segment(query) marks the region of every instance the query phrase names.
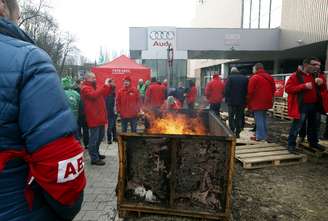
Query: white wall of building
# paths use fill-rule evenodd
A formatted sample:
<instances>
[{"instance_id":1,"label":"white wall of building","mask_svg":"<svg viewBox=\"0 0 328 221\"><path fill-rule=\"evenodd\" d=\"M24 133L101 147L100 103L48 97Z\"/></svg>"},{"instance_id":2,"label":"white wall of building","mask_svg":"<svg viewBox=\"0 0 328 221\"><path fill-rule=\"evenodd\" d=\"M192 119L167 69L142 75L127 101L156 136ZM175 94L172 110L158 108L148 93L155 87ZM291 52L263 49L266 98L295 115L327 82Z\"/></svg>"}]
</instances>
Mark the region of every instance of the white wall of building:
<instances>
[{"instance_id":1,"label":"white wall of building","mask_svg":"<svg viewBox=\"0 0 328 221\"><path fill-rule=\"evenodd\" d=\"M282 50L286 49L314 43L328 40L328 0L317 0L313 1L305 0L283 0L282 9L281 36L281 42L280 47Z\"/></svg>"}]
</instances>

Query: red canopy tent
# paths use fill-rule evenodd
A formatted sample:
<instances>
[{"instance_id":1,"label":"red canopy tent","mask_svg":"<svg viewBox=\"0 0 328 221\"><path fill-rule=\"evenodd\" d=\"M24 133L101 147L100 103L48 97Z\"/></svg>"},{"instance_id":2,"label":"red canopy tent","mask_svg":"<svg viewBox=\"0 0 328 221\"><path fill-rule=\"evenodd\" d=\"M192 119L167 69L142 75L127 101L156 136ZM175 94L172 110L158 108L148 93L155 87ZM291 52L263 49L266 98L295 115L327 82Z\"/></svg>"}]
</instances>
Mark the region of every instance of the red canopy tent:
<instances>
[{"instance_id":1,"label":"red canopy tent","mask_svg":"<svg viewBox=\"0 0 328 221\"><path fill-rule=\"evenodd\" d=\"M116 87L116 91L119 91L123 86L123 79L127 76L131 77L132 83L132 87L136 87L139 79L143 79L145 81L150 80L151 74L151 69L142 65L138 64L126 56L124 54L110 62L101 66L91 68L91 70L96 76L97 82L100 86L104 84L106 78L112 78L115 83Z\"/></svg>"}]
</instances>

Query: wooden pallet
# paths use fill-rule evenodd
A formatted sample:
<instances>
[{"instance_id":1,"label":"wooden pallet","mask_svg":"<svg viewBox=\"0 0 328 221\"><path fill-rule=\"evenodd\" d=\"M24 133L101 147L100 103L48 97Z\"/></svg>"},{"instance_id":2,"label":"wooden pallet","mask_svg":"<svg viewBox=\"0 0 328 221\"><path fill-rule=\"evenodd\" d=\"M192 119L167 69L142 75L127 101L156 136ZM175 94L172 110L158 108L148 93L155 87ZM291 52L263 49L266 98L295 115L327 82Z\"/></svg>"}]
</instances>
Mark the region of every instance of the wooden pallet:
<instances>
[{"instance_id":1,"label":"wooden pallet","mask_svg":"<svg viewBox=\"0 0 328 221\"><path fill-rule=\"evenodd\" d=\"M297 154L299 155L289 153L287 149L279 144L271 143L260 143L258 144L247 145L241 146L236 146L236 151L235 158L243 164L243 168L248 169L264 168L265 167L278 166L296 164L302 163L307 161L307 156L303 154Z\"/></svg>"},{"instance_id":2,"label":"wooden pallet","mask_svg":"<svg viewBox=\"0 0 328 221\"><path fill-rule=\"evenodd\" d=\"M298 147L302 148L303 152L310 155L317 157L321 157L328 154L328 141L319 141L319 144L322 145L323 149L322 150L320 149L310 147L309 143L305 142L304 142L298 145L300 146Z\"/></svg>"},{"instance_id":3,"label":"wooden pallet","mask_svg":"<svg viewBox=\"0 0 328 221\"><path fill-rule=\"evenodd\" d=\"M287 99L285 98L280 97L276 97L274 101L273 108L273 116L282 119L288 120L292 119L288 116L288 106Z\"/></svg>"}]
</instances>

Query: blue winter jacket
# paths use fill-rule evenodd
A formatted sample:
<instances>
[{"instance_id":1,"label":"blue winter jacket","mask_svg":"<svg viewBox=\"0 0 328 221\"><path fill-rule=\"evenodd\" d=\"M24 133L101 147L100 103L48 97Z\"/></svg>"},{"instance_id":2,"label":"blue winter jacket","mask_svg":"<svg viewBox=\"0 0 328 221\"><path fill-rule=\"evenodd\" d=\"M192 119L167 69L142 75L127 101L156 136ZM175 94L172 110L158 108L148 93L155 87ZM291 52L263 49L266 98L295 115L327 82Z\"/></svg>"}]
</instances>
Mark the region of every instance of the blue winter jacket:
<instances>
[{"instance_id":1,"label":"blue winter jacket","mask_svg":"<svg viewBox=\"0 0 328 221\"><path fill-rule=\"evenodd\" d=\"M55 69L48 55L42 50L34 45L32 40L12 22L0 17L0 151L7 150L20 150L24 148L30 153L35 152L44 145L64 136L71 134L76 130L76 123L66 101L65 96ZM33 207L30 211L24 196L24 189L26 185L27 172L27 167L26 163L19 159L13 159L7 163L5 168L0 174L0 221L34 221L71 220L80 209L82 199L82 195L75 205L68 207L63 206L54 200L47 194L34 182L32 186L35 192Z\"/></svg>"}]
</instances>

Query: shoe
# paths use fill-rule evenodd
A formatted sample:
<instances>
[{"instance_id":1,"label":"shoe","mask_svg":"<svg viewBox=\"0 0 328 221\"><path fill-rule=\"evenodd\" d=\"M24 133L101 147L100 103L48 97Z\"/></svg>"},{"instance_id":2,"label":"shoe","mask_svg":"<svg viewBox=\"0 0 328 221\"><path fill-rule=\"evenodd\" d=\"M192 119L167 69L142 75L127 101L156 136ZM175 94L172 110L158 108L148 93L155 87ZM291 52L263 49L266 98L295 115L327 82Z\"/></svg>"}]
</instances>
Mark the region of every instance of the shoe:
<instances>
[{"instance_id":1,"label":"shoe","mask_svg":"<svg viewBox=\"0 0 328 221\"><path fill-rule=\"evenodd\" d=\"M301 154L295 149L296 150L290 150L289 153L296 155L297 155Z\"/></svg>"},{"instance_id":2,"label":"shoe","mask_svg":"<svg viewBox=\"0 0 328 221\"><path fill-rule=\"evenodd\" d=\"M258 141L255 136L251 136L253 137L250 137L250 140L254 141Z\"/></svg>"},{"instance_id":3,"label":"shoe","mask_svg":"<svg viewBox=\"0 0 328 221\"><path fill-rule=\"evenodd\" d=\"M240 138L240 137L239 133L236 133L235 137L236 135L236 138Z\"/></svg>"},{"instance_id":4,"label":"shoe","mask_svg":"<svg viewBox=\"0 0 328 221\"><path fill-rule=\"evenodd\" d=\"M326 148L323 146L319 144L315 144L317 145L310 145L311 148L316 149L320 151L325 151Z\"/></svg>"},{"instance_id":5,"label":"shoe","mask_svg":"<svg viewBox=\"0 0 328 221\"><path fill-rule=\"evenodd\" d=\"M112 141L107 141L107 144L112 144Z\"/></svg>"},{"instance_id":6,"label":"shoe","mask_svg":"<svg viewBox=\"0 0 328 221\"><path fill-rule=\"evenodd\" d=\"M298 155L299 154L297 150L296 151L296 147L288 147L287 149L289 153Z\"/></svg>"},{"instance_id":7,"label":"shoe","mask_svg":"<svg viewBox=\"0 0 328 221\"><path fill-rule=\"evenodd\" d=\"M99 153L99 159L102 160L106 158L106 156L104 155L100 155Z\"/></svg>"},{"instance_id":8,"label":"shoe","mask_svg":"<svg viewBox=\"0 0 328 221\"><path fill-rule=\"evenodd\" d=\"M102 166L106 164L104 161L100 160L92 162L91 161L91 165L93 165Z\"/></svg>"},{"instance_id":9,"label":"shoe","mask_svg":"<svg viewBox=\"0 0 328 221\"><path fill-rule=\"evenodd\" d=\"M302 143L305 141L305 137L298 137L297 139L297 143L301 144Z\"/></svg>"},{"instance_id":10,"label":"shoe","mask_svg":"<svg viewBox=\"0 0 328 221\"><path fill-rule=\"evenodd\" d=\"M261 140L256 139L256 137L254 136L250 138L252 141L263 142L267 142L265 139Z\"/></svg>"}]
</instances>

